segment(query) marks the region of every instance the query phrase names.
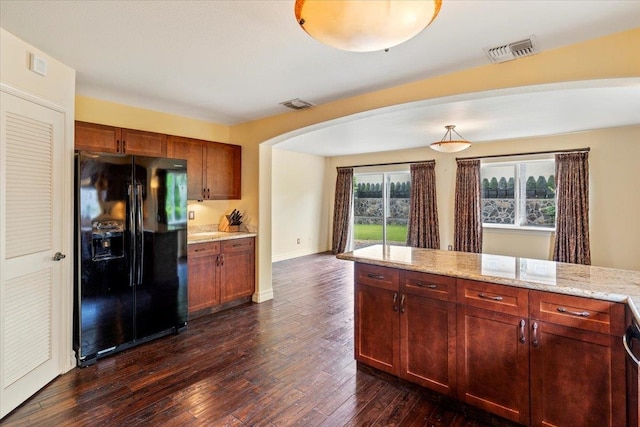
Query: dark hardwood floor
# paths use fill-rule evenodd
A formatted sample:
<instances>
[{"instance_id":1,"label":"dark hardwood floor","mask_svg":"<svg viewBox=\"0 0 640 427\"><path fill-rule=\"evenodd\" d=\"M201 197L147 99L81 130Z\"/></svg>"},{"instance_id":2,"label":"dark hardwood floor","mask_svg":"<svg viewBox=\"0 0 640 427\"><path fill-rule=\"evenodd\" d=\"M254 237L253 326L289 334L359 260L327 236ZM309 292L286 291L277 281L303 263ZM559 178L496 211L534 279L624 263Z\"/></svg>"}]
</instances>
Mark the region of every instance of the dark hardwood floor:
<instances>
[{"instance_id":1,"label":"dark hardwood floor","mask_svg":"<svg viewBox=\"0 0 640 427\"><path fill-rule=\"evenodd\" d=\"M462 406L419 387L356 366L353 355L353 264L328 254L319 254L275 263L273 267L274 300L259 304L248 304L193 320L182 334L166 337L102 360L87 368L77 368L57 378L3 420L1 425L56 426L121 426L125 425L228 426L371 426L375 425L484 427L513 425L475 409Z\"/></svg>"}]
</instances>

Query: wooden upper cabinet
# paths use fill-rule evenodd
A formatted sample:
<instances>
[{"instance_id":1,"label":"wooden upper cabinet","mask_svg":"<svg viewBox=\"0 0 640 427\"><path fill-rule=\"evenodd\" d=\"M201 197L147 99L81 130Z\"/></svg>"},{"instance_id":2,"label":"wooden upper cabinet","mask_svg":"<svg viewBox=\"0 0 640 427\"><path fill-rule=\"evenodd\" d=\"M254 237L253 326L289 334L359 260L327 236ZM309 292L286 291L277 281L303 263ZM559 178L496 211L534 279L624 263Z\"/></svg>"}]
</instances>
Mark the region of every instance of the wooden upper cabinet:
<instances>
[{"instance_id":1,"label":"wooden upper cabinet","mask_svg":"<svg viewBox=\"0 0 640 427\"><path fill-rule=\"evenodd\" d=\"M241 146L180 137L169 136L167 146L167 156L171 158L181 158L187 160L188 182L188 200L224 200L241 198Z\"/></svg>"},{"instance_id":2,"label":"wooden upper cabinet","mask_svg":"<svg viewBox=\"0 0 640 427\"><path fill-rule=\"evenodd\" d=\"M225 199L241 199L241 146L211 142L207 145L206 180L209 195L207 198L216 200Z\"/></svg>"},{"instance_id":3,"label":"wooden upper cabinet","mask_svg":"<svg viewBox=\"0 0 640 427\"><path fill-rule=\"evenodd\" d=\"M188 191L187 199L191 200L201 200L206 198L206 190L204 182L205 141L175 136L169 136L167 144L167 157L172 158L187 159Z\"/></svg>"},{"instance_id":4,"label":"wooden upper cabinet","mask_svg":"<svg viewBox=\"0 0 640 427\"><path fill-rule=\"evenodd\" d=\"M75 150L82 150L137 155L160 157L166 157L166 135L152 132L127 129L110 126L91 123L76 121L75 126Z\"/></svg>"},{"instance_id":5,"label":"wooden upper cabinet","mask_svg":"<svg viewBox=\"0 0 640 427\"><path fill-rule=\"evenodd\" d=\"M167 157L166 139L166 135L157 133L137 130L125 129L121 129L121 152L124 154L148 156L161 157Z\"/></svg>"},{"instance_id":6,"label":"wooden upper cabinet","mask_svg":"<svg viewBox=\"0 0 640 427\"><path fill-rule=\"evenodd\" d=\"M121 129L115 127L77 121L75 123L75 149L80 150L115 153L120 153L120 147Z\"/></svg>"}]
</instances>

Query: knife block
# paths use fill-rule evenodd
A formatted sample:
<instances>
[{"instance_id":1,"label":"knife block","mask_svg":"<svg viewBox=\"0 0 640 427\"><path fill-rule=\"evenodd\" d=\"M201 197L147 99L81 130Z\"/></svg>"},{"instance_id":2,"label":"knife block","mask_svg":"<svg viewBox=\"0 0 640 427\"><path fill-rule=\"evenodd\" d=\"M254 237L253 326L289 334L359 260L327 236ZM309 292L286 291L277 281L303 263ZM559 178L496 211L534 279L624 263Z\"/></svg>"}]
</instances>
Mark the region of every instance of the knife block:
<instances>
[{"instance_id":1,"label":"knife block","mask_svg":"<svg viewBox=\"0 0 640 427\"><path fill-rule=\"evenodd\" d=\"M219 231L228 232L236 232L240 231L239 229L240 225L230 225L228 218L227 219L226 215L222 217L222 218L219 225L218 224L218 229Z\"/></svg>"}]
</instances>

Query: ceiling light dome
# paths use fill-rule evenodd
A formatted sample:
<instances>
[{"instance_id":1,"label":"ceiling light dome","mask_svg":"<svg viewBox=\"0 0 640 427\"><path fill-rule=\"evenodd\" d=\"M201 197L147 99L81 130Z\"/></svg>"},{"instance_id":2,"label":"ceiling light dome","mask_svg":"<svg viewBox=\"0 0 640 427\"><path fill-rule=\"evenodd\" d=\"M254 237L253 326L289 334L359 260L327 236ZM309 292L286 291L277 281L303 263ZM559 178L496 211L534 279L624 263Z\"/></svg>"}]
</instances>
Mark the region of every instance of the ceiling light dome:
<instances>
[{"instance_id":1,"label":"ceiling light dome","mask_svg":"<svg viewBox=\"0 0 640 427\"><path fill-rule=\"evenodd\" d=\"M455 129L456 125L448 125L444 127L447 129L447 130L441 141L435 142L430 145L431 148L437 151L445 153L449 153L458 152L468 148L471 146L471 143L463 138ZM461 139L457 140L452 140L452 132L456 134Z\"/></svg>"},{"instance_id":2,"label":"ceiling light dome","mask_svg":"<svg viewBox=\"0 0 640 427\"><path fill-rule=\"evenodd\" d=\"M367 52L387 49L409 40L427 27L436 18L441 6L441 0L295 0L295 15L298 23L309 35L323 43L342 50L357 52Z\"/></svg>"}]
</instances>

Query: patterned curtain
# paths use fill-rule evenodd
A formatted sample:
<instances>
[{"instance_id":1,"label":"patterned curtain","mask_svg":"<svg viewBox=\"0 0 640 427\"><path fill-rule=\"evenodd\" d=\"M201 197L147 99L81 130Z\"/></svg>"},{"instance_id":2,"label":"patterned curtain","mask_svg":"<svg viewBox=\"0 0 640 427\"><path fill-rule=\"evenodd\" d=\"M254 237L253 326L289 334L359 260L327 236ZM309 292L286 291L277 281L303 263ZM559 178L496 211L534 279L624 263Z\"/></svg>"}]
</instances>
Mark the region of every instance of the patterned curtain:
<instances>
[{"instance_id":1,"label":"patterned curtain","mask_svg":"<svg viewBox=\"0 0 640 427\"><path fill-rule=\"evenodd\" d=\"M353 197L353 168L338 168L337 175L334 209L333 228L332 251L333 254L343 253L347 246L349 239L349 233L351 214L351 209Z\"/></svg>"},{"instance_id":2,"label":"patterned curtain","mask_svg":"<svg viewBox=\"0 0 640 427\"><path fill-rule=\"evenodd\" d=\"M557 184L556 193L556 235L554 248L553 261L590 265L589 220L589 179L588 152L572 152L574 153L556 154L555 158L556 166L556 180Z\"/></svg>"},{"instance_id":3,"label":"patterned curtain","mask_svg":"<svg viewBox=\"0 0 640 427\"><path fill-rule=\"evenodd\" d=\"M440 249L438 218L436 196L435 169L435 161L427 162L410 165L411 180L410 205L408 220L407 246Z\"/></svg>"},{"instance_id":4,"label":"patterned curtain","mask_svg":"<svg viewBox=\"0 0 640 427\"><path fill-rule=\"evenodd\" d=\"M461 251L479 253L482 251L482 229L481 206L481 195L480 188L481 184L480 173L480 160L457 160L455 203L454 250Z\"/></svg>"}]
</instances>

